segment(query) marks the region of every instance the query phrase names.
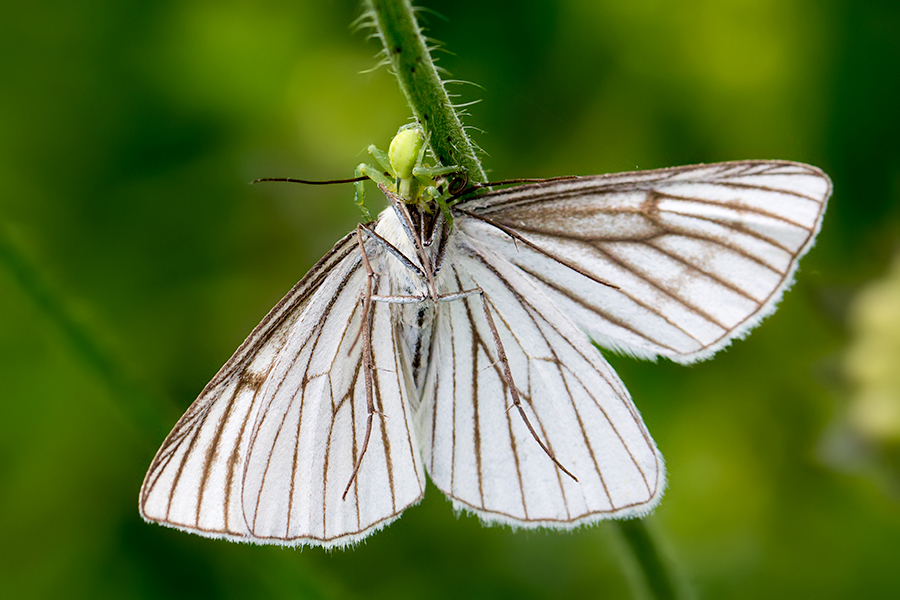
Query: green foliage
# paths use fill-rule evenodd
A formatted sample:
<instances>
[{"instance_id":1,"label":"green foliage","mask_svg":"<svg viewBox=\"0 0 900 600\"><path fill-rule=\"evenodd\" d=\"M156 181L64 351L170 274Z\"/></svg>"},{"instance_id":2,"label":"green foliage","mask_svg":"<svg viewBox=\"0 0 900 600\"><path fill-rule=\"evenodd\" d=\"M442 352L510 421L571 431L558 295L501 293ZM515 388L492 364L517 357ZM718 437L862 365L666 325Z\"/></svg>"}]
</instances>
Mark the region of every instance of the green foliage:
<instances>
[{"instance_id":1,"label":"green foliage","mask_svg":"<svg viewBox=\"0 0 900 600\"><path fill-rule=\"evenodd\" d=\"M347 29L360 10L356 2L190 0L174 3L40 1L5 5L0 23L0 148L2 261L0 265L0 370L5 417L0 424L1 507L5 516L0 578L9 597L419 597L473 598L624 597L630 590L620 538L604 525L568 534L483 528L470 516L456 517L437 489L396 523L351 552L293 551L215 542L141 523L136 506L141 478L164 434L257 321L358 218L351 188L245 184L260 176L290 176L317 179L349 177L370 143L383 144L410 115L395 78L383 69L368 72L380 47ZM466 119L492 179L596 173L743 158L785 158L817 164L834 178L835 193L816 249L802 262L797 282L776 313L750 336L710 362L688 368L612 357L668 462L669 492L653 518L669 540L669 552L703 597L895 597L900 589L896 550L900 532L897 474L860 439L839 436L852 388L843 378L847 302L866 282L884 277L900 235L900 114L896 107L899 6L884 2L630 2L550 0L520 2L428 2L448 19L423 11L428 31L455 54L436 54L449 75L485 86L451 85L455 104L481 99Z\"/></svg>"}]
</instances>

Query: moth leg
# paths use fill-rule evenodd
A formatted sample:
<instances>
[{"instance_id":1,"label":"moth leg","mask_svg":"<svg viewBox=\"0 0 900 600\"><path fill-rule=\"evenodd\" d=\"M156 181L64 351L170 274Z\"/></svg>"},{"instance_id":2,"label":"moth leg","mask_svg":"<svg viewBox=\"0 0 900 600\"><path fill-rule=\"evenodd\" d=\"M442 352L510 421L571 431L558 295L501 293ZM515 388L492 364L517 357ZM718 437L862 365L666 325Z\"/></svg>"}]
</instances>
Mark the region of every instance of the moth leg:
<instances>
[{"instance_id":1,"label":"moth leg","mask_svg":"<svg viewBox=\"0 0 900 600\"><path fill-rule=\"evenodd\" d=\"M377 243L383 247L402 263L405 267L417 274L424 279L426 273L420 268L409 260L402 252L376 232L366 224L358 224L358 234L360 230Z\"/></svg>"},{"instance_id":2,"label":"moth leg","mask_svg":"<svg viewBox=\"0 0 900 600\"><path fill-rule=\"evenodd\" d=\"M424 272L407 258L403 253L377 233L366 224L358 224L356 233L363 263L367 273L368 281L364 301L371 302L372 300L396 303L410 303L420 301L425 297L415 296L389 296L373 295L371 289L373 279L379 275L372 268L366 252L362 238L363 233L367 234L372 240L381 245L395 257L407 268L422 277L426 276ZM348 355L352 352L359 340L363 329L362 325L348 351ZM366 304L364 311L369 309Z\"/></svg>"},{"instance_id":3,"label":"moth leg","mask_svg":"<svg viewBox=\"0 0 900 600\"><path fill-rule=\"evenodd\" d=\"M366 285L362 298L363 304L362 321L359 333L351 346L351 350L362 337L362 353L366 395L367 413L366 429L361 450L349 480L343 494L342 499L345 499L356 477L367 449L371 434L375 408L373 389L373 372L374 368L371 345L371 332L373 316L372 306L373 284L376 274L371 265L363 242L362 229L359 225L356 232L358 244L361 252L361 257L367 276Z\"/></svg>"},{"instance_id":4,"label":"moth leg","mask_svg":"<svg viewBox=\"0 0 900 600\"><path fill-rule=\"evenodd\" d=\"M349 353L361 339L362 343L362 354L365 383L367 411L366 429L361 449L352 473L341 499L345 499L357 476L371 436L373 420L376 413L383 418L386 417L376 410L373 389L373 373L375 369L374 361L372 357L372 341L371 336L374 313L372 309L373 301L379 301L395 303L409 303L422 301L425 297L415 296L376 296L373 292L374 279L379 275L372 268L363 239L363 231L376 235L378 239L385 240L360 223L356 231L362 262L367 275L366 285L361 299L363 303L362 322L356 337L350 348Z\"/></svg>"},{"instance_id":5,"label":"moth leg","mask_svg":"<svg viewBox=\"0 0 900 600\"><path fill-rule=\"evenodd\" d=\"M490 305L486 294L480 286L473 289L440 295L439 300L448 301L456 300L476 295L480 296L483 310L488 325L491 332L498 356L498 362L502 366L503 376L510 391L513 403L507 410L516 409L530 433L541 448L560 470L577 482L579 480L572 473L561 464L538 435L527 416L517 389L512 377L510 366L497 329L490 311Z\"/></svg>"}]
</instances>

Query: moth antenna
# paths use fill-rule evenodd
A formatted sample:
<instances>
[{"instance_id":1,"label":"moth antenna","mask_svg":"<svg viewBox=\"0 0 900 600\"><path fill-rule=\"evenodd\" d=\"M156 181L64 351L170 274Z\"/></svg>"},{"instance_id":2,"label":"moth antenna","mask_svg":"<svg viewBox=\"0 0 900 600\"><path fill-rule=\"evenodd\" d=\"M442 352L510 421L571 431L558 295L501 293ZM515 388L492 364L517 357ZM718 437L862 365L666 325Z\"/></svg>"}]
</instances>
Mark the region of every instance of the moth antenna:
<instances>
[{"instance_id":1,"label":"moth antenna","mask_svg":"<svg viewBox=\"0 0 900 600\"><path fill-rule=\"evenodd\" d=\"M353 178L330 180L305 180L293 178L260 178L252 181L251 184L261 183L262 182L282 182L297 183L311 185L327 185L334 184L353 183L370 179L365 176L363 176Z\"/></svg>"}]
</instances>

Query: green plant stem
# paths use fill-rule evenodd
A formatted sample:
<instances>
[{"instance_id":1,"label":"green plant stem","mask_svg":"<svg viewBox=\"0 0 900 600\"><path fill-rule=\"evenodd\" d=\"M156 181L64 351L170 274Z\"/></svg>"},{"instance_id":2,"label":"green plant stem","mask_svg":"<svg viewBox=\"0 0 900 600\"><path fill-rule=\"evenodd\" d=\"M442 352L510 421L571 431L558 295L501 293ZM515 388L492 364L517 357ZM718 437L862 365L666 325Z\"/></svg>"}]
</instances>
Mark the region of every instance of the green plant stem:
<instances>
[{"instance_id":1,"label":"green plant stem","mask_svg":"<svg viewBox=\"0 0 900 600\"><path fill-rule=\"evenodd\" d=\"M470 181L480 183L487 182L486 175L438 74L412 8L408 0L367 0L374 26L384 45L384 52L414 115L430 135L429 143L437 159L443 166L460 166L465 170Z\"/></svg>"},{"instance_id":2,"label":"green plant stem","mask_svg":"<svg viewBox=\"0 0 900 600\"><path fill-rule=\"evenodd\" d=\"M632 519L615 522L622 539L627 545L635 558L636 564L651 598L662 600L679 599L689 597L684 587L674 575L671 564L662 553L655 534L648 528L646 520L641 519Z\"/></svg>"}]
</instances>

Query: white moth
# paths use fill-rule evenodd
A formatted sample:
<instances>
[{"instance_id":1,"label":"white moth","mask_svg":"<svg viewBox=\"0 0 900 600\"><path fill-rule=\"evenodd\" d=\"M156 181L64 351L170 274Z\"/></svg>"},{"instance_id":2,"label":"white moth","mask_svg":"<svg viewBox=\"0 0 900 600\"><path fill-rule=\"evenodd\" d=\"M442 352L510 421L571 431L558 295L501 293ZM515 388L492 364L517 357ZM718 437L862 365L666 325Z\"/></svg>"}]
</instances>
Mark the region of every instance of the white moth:
<instances>
[{"instance_id":1,"label":"white moth","mask_svg":"<svg viewBox=\"0 0 900 600\"><path fill-rule=\"evenodd\" d=\"M791 283L800 257L812 246L831 192L831 180L816 167L786 161L743 161L557 180L448 198L437 184L452 169L423 167L424 139L418 127L400 129L388 155L373 151L383 169L361 168L379 182L391 207L338 242L255 328L175 426L152 462L141 489L140 510L144 519L209 537L266 544L340 546L353 543L391 522L423 497L426 472L457 508L472 512L488 523L567 529L604 519L643 516L659 502L665 483L663 460L623 384L592 343L641 358L662 356L684 364L704 359L743 335L770 313Z\"/></svg>"}]
</instances>

